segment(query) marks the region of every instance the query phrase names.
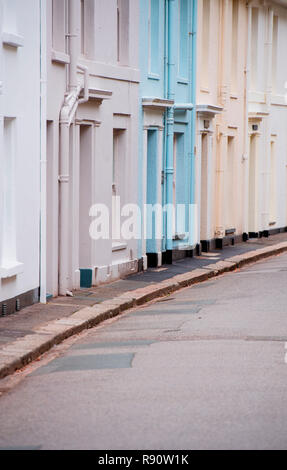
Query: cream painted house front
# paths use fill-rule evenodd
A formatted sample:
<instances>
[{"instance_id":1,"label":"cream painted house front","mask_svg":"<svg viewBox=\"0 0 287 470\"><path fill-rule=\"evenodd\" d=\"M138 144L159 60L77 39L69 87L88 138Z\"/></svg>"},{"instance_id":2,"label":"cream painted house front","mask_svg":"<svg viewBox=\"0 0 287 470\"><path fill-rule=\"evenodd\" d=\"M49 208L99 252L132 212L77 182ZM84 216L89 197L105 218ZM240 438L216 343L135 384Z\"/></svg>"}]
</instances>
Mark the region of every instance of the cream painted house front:
<instances>
[{"instance_id":1,"label":"cream painted house front","mask_svg":"<svg viewBox=\"0 0 287 470\"><path fill-rule=\"evenodd\" d=\"M138 2L127 0L68 0L47 0L48 84L47 135L47 293L52 295L65 294L73 289L106 282L137 271L140 266L137 257L137 240L123 239L120 232L113 240L110 229L107 239L93 240L90 235L90 225L97 217L97 211L90 209L96 204L102 204L109 213L109 223L112 219L112 196L120 196L122 206L127 203L136 204L138 195L137 181L138 125L139 106L138 91L139 80L138 59Z\"/></svg>"},{"instance_id":2,"label":"cream painted house front","mask_svg":"<svg viewBox=\"0 0 287 470\"><path fill-rule=\"evenodd\" d=\"M249 24L249 35L248 60L249 64L248 91L248 124L249 158L248 211L248 231L251 237L257 237L286 230L287 220L287 105L286 97L287 67L286 55L287 33L287 1L250 1L248 6Z\"/></svg>"},{"instance_id":3,"label":"cream painted house front","mask_svg":"<svg viewBox=\"0 0 287 470\"><path fill-rule=\"evenodd\" d=\"M204 252L215 246L219 247L242 240L247 228L245 217L246 191L248 164L247 159L248 148L246 120L247 116L246 83L248 13L245 0L198 0L197 108L197 126L196 177L197 185L196 194L199 218L199 237L202 242Z\"/></svg>"}]
</instances>

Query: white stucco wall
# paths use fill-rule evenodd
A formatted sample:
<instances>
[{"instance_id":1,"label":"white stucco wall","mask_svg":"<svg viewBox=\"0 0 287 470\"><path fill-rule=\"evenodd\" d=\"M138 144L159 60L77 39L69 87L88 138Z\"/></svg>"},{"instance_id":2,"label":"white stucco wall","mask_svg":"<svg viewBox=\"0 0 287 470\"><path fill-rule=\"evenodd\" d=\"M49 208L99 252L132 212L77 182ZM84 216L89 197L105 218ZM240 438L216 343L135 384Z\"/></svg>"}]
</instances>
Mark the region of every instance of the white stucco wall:
<instances>
[{"instance_id":1,"label":"white stucco wall","mask_svg":"<svg viewBox=\"0 0 287 470\"><path fill-rule=\"evenodd\" d=\"M249 155L256 159L256 194L252 196L255 200L255 220L251 226L254 232L285 228L287 224L287 195L286 188L287 178L286 164L287 160L286 153L287 138L286 133L287 111L287 105L285 97L286 91L285 86L287 74L287 65L284 55L287 38L287 2L281 2L283 6L278 6L278 2L271 2L265 6L253 1L251 5L251 18L257 17L257 29L253 26L250 30L251 43L258 45L252 47L258 51L256 62L251 64L251 74L254 78L250 80L249 95L249 137L255 134L251 124L258 124L257 143L257 150L251 149Z\"/></svg>"},{"instance_id":2,"label":"white stucco wall","mask_svg":"<svg viewBox=\"0 0 287 470\"><path fill-rule=\"evenodd\" d=\"M105 204L111 211L113 190L113 129L119 129L125 133L124 167L120 168L118 177L123 183L126 203L138 203L137 174L138 134L138 108L139 104L138 91L139 78L138 63L138 2L119 2L129 7L122 14L121 33L121 42L118 50L117 41L117 1L86 0L84 18L85 27L82 39L80 1L75 0L74 4L78 12L77 21L77 46L76 62L88 68L89 102L79 105L70 127L70 180L69 241L70 264L69 271L69 289L78 288L80 284L79 268L93 269L93 284L106 282L137 270L137 240L121 240L113 250L113 239L93 241L86 233L93 219L88 212L88 204ZM48 191L51 197L48 207L47 231L49 260L47 266L47 289L49 294L58 295L58 267L61 254L58 249L59 231L59 190L58 183L59 147L59 116L65 93L68 89L69 69L69 44L65 51L55 51L55 41L52 36L52 0L48 0L47 28L48 32L48 110L47 119L51 122L51 139L48 138ZM87 157L90 167L90 174L81 178L81 160ZM90 136L85 144L82 126L90 126ZM84 74L78 70L77 79L78 83L84 83Z\"/></svg>"},{"instance_id":3,"label":"white stucco wall","mask_svg":"<svg viewBox=\"0 0 287 470\"><path fill-rule=\"evenodd\" d=\"M40 202L40 56L40 13L38 0L1 0L0 30L2 41L0 52L0 80L2 84L2 94L0 94L0 125L1 129L0 138L0 167L5 170L13 162L13 167L8 171L0 171L2 202L0 210L0 301L8 299L39 287L39 224ZM7 147L9 127L11 131L11 141L13 148L10 152ZM9 200L9 216L5 215L5 201ZM5 232L9 239L5 241Z\"/></svg>"}]
</instances>

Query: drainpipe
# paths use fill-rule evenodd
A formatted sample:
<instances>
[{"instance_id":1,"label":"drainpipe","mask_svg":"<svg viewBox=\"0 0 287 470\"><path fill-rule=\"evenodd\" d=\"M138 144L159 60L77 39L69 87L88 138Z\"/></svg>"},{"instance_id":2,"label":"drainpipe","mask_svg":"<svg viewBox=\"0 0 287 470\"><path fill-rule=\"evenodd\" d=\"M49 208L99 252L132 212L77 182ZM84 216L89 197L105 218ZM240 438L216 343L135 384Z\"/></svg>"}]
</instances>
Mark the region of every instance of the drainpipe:
<instances>
[{"instance_id":1,"label":"drainpipe","mask_svg":"<svg viewBox=\"0 0 287 470\"><path fill-rule=\"evenodd\" d=\"M191 111L191 171L190 194L190 202L193 206L192 214L190 214L189 241L189 245L192 246L199 240L195 240L195 235L197 239L196 226L191 222L196 220L196 213L194 213L195 207L194 208L195 198L195 158L196 136L196 100L197 102L196 92L197 52L197 0L193 0L192 5L192 39L191 52L192 56L191 73L191 102L193 103L193 107Z\"/></svg>"},{"instance_id":2,"label":"drainpipe","mask_svg":"<svg viewBox=\"0 0 287 470\"><path fill-rule=\"evenodd\" d=\"M168 0L165 0L164 23L164 98L167 98L168 94ZM166 188L166 165L167 143L167 110L166 110L163 117L164 121L164 139L163 143L162 164L163 174L164 174L162 190L162 207L166 206L167 195ZM164 253L167 249L167 235L166 228L167 230L166 214L167 213L163 212L163 217L162 221L164 238L163 237L162 250Z\"/></svg>"},{"instance_id":3,"label":"drainpipe","mask_svg":"<svg viewBox=\"0 0 287 470\"><path fill-rule=\"evenodd\" d=\"M68 93L65 97L63 105L60 114L60 151L59 176L60 190L59 225L59 295L66 295L71 287L71 276L69 262L70 257L69 234L69 218L70 200L69 196L70 192L69 183L70 178L69 169L69 158L70 150L69 146L70 134L70 126L75 116L79 104L86 102L89 98L88 89L88 69L83 66L79 66L77 62L79 55L79 45L80 31L78 22L79 14L78 8L79 4L77 0L70 0L69 21L69 47L70 57ZM82 87L78 82L77 70L78 68L84 71L84 97L80 98Z\"/></svg>"},{"instance_id":4,"label":"drainpipe","mask_svg":"<svg viewBox=\"0 0 287 470\"><path fill-rule=\"evenodd\" d=\"M46 198L47 164L46 155L46 126L47 104L47 88L46 41L46 0L39 0L40 28L40 302L45 304L46 302L47 291L46 282L46 221L47 217L46 204L47 203Z\"/></svg>"},{"instance_id":5,"label":"drainpipe","mask_svg":"<svg viewBox=\"0 0 287 470\"><path fill-rule=\"evenodd\" d=\"M168 0L167 25L168 29L167 50L168 48L167 61L167 98L170 100L174 100L175 96L175 71L176 39L174 36L174 30L173 23L175 16L175 0ZM173 206L173 183L174 165L173 158L174 136L174 110L171 106L167 111L166 128L167 126L167 137L166 148L167 152L166 161L166 201L168 208ZM166 232L167 239L166 246L167 251L171 252L173 247L173 211L168 209L166 216L167 229Z\"/></svg>"}]
</instances>

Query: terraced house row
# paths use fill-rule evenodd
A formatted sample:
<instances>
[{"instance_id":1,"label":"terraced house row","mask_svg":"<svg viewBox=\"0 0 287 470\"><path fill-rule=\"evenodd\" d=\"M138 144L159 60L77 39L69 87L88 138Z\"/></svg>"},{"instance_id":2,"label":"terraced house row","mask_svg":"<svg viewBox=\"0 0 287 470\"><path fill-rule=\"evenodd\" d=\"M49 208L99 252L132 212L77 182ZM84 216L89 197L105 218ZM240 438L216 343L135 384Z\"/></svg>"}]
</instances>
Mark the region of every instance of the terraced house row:
<instances>
[{"instance_id":1,"label":"terraced house row","mask_svg":"<svg viewBox=\"0 0 287 470\"><path fill-rule=\"evenodd\" d=\"M287 65L287 0L0 0L0 28L2 45L0 52L0 313L9 313L37 301L46 302L47 297L67 294L77 288L108 282L132 273L216 248L287 230L287 103L286 99Z\"/></svg>"}]
</instances>

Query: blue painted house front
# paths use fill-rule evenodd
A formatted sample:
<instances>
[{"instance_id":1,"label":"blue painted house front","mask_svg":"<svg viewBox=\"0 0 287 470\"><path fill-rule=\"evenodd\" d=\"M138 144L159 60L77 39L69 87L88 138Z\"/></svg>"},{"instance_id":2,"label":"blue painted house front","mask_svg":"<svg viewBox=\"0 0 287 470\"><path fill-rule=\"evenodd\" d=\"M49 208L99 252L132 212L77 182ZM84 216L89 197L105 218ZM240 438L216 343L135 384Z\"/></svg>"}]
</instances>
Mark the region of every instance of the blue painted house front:
<instances>
[{"instance_id":1,"label":"blue painted house front","mask_svg":"<svg viewBox=\"0 0 287 470\"><path fill-rule=\"evenodd\" d=\"M140 45L141 91L139 151L139 195L143 213L143 239L139 244L139 255L143 257L145 265L152 267L171 262L179 257L191 256L197 246L194 207L194 161L195 131L195 95L196 31L197 0L140 0Z\"/></svg>"}]
</instances>

